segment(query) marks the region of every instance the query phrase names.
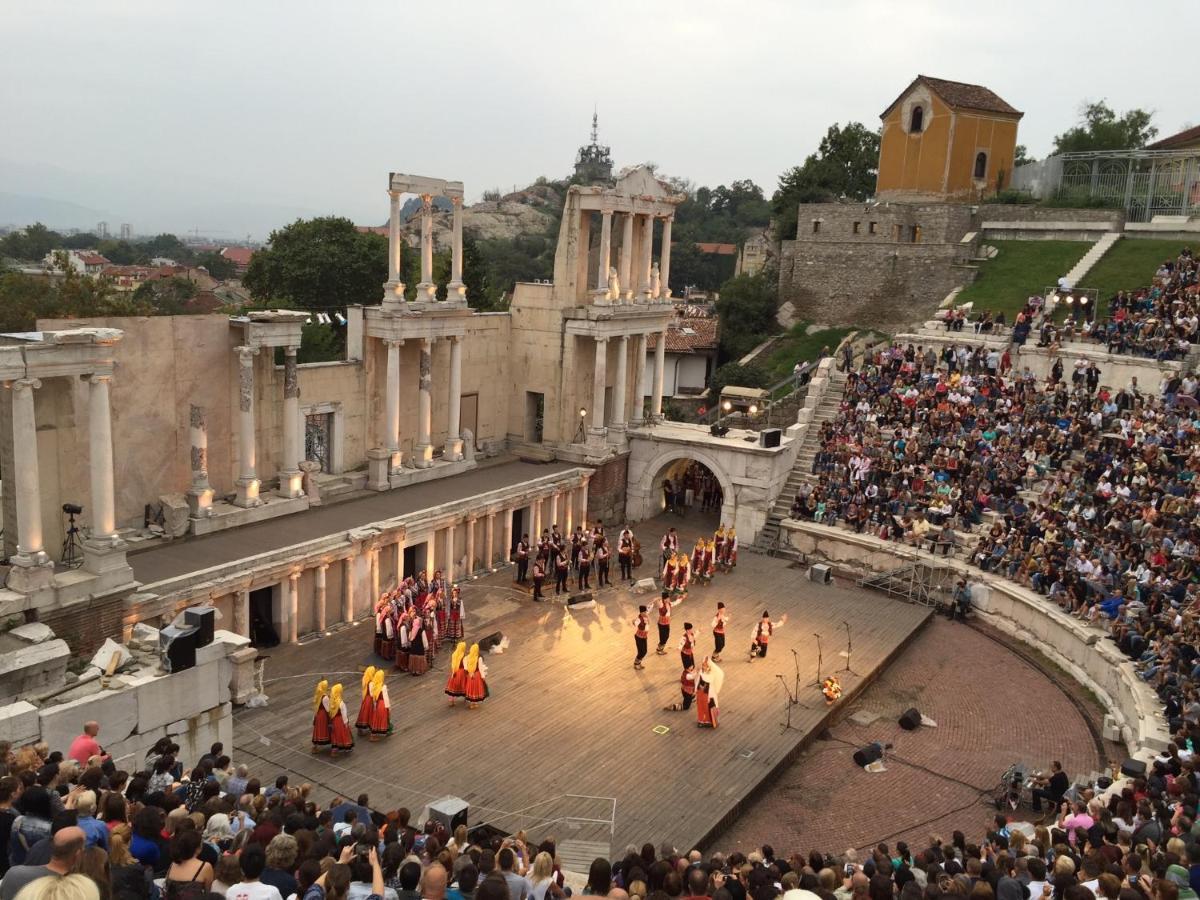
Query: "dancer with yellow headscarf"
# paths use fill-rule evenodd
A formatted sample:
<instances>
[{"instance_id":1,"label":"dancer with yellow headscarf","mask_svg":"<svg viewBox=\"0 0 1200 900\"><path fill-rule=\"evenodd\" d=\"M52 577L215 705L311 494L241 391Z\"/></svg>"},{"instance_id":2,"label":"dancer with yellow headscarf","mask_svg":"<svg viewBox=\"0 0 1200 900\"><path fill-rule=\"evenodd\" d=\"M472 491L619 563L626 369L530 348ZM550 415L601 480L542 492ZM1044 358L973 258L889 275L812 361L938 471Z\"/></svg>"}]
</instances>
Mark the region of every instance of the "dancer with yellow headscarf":
<instances>
[{"instance_id":1,"label":"dancer with yellow headscarf","mask_svg":"<svg viewBox=\"0 0 1200 900\"><path fill-rule=\"evenodd\" d=\"M465 697L468 679L468 674L465 668L465 660L467 653L467 646L465 642L459 642L452 655L450 666L450 675L447 681L444 692L449 697L449 706L454 706L457 698Z\"/></svg>"},{"instance_id":2,"label":"dancer with yellow headscarf","mask_svg":"<svg viewBox=\"0 0 1200 900\"><path fill-rule=\"evenodd\" d=\"M373 702L370 693L370 687L376 671L375 666L368 666L362 675L362 690L359 710L355 722L355 728L361 733L365 733L370 730L370 724Z\"/></svg>"},{"instance_id":3,"label":"dancer with yellow headscarf","mask_svg":"<svg viewBox=\"0 0 1200 900\"><path fill-rule=\"evenodd\" d=\"M314 716L312 730L312 752L317 753L331 744L329 711L326 706L326 702L328 694L328 680L322 679L317 685L314 693L313 704Z\"/></svg>"},{"instance_id":4,"label":"dancer with yellow headscarf","mask_svg":"<svg viewBox=\"0 0 1200 900\"><path fill-rule=\"evenodd\" d=\"M370 719L371 742L391 734L392 726L390 719L390 696L384 682L385 674L383 669L378 669L373 677L370 687L370 694L372 701L372 708Z\"/></svg>"},{"instance_id":5,"label":"dancer with yellow headscarf","mask_svg":"<svg viewBox=\"0 0 1200 900\"><path fill-rule=\"evenodd\" d=\"M464 667L468 675L466 690L466 696L470 708L476 708L478 704L483 702L491 695L486 680L487 667L480 658L478 644L473 644L464 662Z\"/></svg>"},{"instance_id":6,"label":"dancer with yellow headscarf","mask_svg":"<svg viewBox=\"0 0 1200 900\"><path fill-rule=\"evenodd\" d=\"M354 738L348 723L347 709L343 699L343 687L340 683L333 686L327 699L330 719L330 724L332 751L333 756L353 750L354 746Z\"/></svg>"}]
</instances>

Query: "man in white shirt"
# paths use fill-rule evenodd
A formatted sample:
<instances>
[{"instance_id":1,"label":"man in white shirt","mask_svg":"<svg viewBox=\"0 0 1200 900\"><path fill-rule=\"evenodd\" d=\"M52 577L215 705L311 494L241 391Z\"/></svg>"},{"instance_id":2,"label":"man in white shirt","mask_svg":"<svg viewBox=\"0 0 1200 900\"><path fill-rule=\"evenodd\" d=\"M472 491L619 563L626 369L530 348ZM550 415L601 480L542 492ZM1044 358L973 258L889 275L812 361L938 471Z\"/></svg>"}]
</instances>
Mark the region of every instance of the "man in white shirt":
<instances>
[{"instance_id":1,"label":"man in white shirt","mask_svg":"<svg viewBox=\"0 0 1200 900\"><path fill-rule=\"evenodd\" d=\"M266 865L265 849L259 844L248 844L241 852L239 859L243 880L226 889L226 900L284 900L275 886L262 883L259 879Z\"/></svg>"}]
</instances>

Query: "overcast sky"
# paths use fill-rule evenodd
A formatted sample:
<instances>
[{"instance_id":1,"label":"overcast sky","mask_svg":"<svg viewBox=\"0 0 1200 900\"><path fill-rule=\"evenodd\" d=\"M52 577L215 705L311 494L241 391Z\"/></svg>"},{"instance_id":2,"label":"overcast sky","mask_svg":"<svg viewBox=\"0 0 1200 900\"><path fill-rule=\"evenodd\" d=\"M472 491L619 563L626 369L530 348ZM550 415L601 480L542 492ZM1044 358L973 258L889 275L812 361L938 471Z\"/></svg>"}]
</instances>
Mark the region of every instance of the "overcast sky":
<instances>
[{"instance_id":1,"label":"overcast sky","mask_svg":"<svg viewBox=\"0 0 1200 900\"><path fill-rule=\"evenodd\" d=\"M386 173L393 170L463 180L470 201L487 189L523 186L539 175L567 175L598 106L601 136L619 166L653 159L664 173L711 185L749 177L771 194L783 169L803 161L830 123L858 120L877 127L879 114L917 73L985 84L1025 113L1018 138L1040 159L1056 134L1075 121L1082 100L1106 98L1115 108L1150 107L1163 136L1200 121L1195 68L1179 40L1197 11L1194 2L1089 0L981 3L904 0L432 0L201 0L1 0L0 5L0 92L4 139L0 143L0 224L20 223L34 213L59 226L129 221L136 232L200 230L222 238L260 236L300 215L339 213L365 224L387 218Z\"/></svg>"}]
</instances>

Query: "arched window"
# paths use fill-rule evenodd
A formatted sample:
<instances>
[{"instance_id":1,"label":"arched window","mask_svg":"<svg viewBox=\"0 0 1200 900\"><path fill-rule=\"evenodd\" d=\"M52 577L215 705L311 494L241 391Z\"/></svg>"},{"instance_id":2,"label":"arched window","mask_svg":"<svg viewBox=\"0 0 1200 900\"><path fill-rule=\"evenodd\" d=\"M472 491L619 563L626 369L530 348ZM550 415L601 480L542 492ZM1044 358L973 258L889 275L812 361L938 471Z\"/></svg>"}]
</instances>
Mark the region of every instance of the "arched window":
<instances>
[{"instance_id":1,"label":"arched window","mask_svg":"<svg viewBox=\"0 0 1200 900\"><path fill-rule=\"evenodd\" d=\"M923 107L918 105L912 108L910 120L910 133L920 133L923 129Z\"/></svg>"},{"instance_id":2,"label":"arched window","mask_svg":"<svg viewBox=\"0 0 1200 900\"><path fill-rule=\"evenodd\" d=\"M975 158L974 173L974 179L982 179L986 178L987 164L987 154L984 152L978 152Z\"/></svg>"}]
</instances>

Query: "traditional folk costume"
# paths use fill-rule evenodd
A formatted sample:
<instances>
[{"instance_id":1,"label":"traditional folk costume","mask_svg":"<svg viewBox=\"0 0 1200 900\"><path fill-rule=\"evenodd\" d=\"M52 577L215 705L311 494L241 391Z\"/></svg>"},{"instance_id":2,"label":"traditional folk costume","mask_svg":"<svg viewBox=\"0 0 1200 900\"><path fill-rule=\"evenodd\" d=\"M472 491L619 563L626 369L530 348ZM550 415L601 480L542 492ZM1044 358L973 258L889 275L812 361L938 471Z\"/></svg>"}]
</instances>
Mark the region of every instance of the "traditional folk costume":
<instances>
[{"instance_id":1,"label":"traditional folk costume","mask_svg":"<svg viewBox=\"0 0 1200 900\"><path fill-rule=\"evenodd\" d=\"M644 668L642 661L648 653L648 624L647 609L646 605L640 605L638 615L633 622L636 652L634 664L635 670Z\"/></svg>"},{"instance_id":2,"label":"traditional folk costume","mask_svg":"<svg viewBox=\"0 0 1200 900\"><path fill-rule=\"evenodd\" d=\"M660 655L665 655L665 648L670 636L671 605L668 591L663 590L658 605L658 630L659 642L655 652Z\"/></svg>"},{"instance_id":3,"label":"traditional folk costume","mask_svg":"<svg viewBox=\"0 0 1200 900\"><path fill-rule=\"evenodd\" d=\"M678 536L671 528L663 537L660 543L661 555L664 566L668 560L678 552Z\"/></svg>"},{"instance_id":4,"label":"traditional folk costume","mask_svg":"<svg viewBox=\"0 0 1200 900\"><path fill-rule=\"evenodd\" d=\"M361 733L367 732L370 728L370 723L373 701L370 695L370 687L376 671L375 666L369 666L363 673L362 679L361 702L355 722L355 728Z\"/></svg>"},{"instance_id":5,"label":"traditional folk costume","mask_svg":"<svg viewBox=\"0 0 1200 900\"><path fill-rule=\"evenodd\" d=\"M722 552L720 555L720 566L726 571L730 571L736 566L737 560L737 536L734 528L731 526L726 535Z\"/></svg>"},{"instance_id":6,"label":"traditional folk costume","mask_svg":"<svg viewBox=\"0 0 1200 900\"><path fill-rule=\"evenodd\" d=\"M436 595L435 602L435 620L436 624L435 647L435 651L440 651L441 642L446 636L447 616L447 612L444 587L440 587Z\"/></svg>"},{"instance_id":7,"label":"traditional folk costume","mask_svg":"<svg viewBox=\"0 0 1200 900\"><path fill-rule=\"evenodd\" d=\"M453 652L450 665L451 672L443 692L449 697L449 705L454 706L456 698L465 697L468 675L464 665L467 647L465 642L460 641Z\"/></svg>"},{"instance_id":8,"label":"traditional folk costume","mask_svg":"<svg viewBox=\"0 0 1200 900\"><path fill-rule=\"evenodd\" d=\"M611 586L611 582L609 574L611 552L606 542L602 538L594 553L594 557L597 573L597 587L600 588L607 586Z\"/></svg>"},{"instance_id":9,"label":"traditional folk costume","mask_svg":"<svg viewBox=\"0 0 1200 900\"><path fill-rule=\"evenodd\" d=\"M447 641L458 641L464 636L464 620L465 608L462 600L460 587L456 585L452 590L447 612L445 636Z\"/></svg>"},{"instance_id":10,"label":"traditional folk costume","mask_svg":"<svg viewBox=\"0 0 1200 900\"><path fill-rule=\"evenodd\" d=\"M464 662L464 666L468 675L466 687L466 696L470 708L474 708L480 703L484 702L490 695L490 691L486 681L486 666L479 656L479 644L473 644Z\"/></svg>"},{"instance_id":11,"label":"traditional folk costume","mask_svg":"<svg viewBox=\"0 0 1200 900\"><path fill-rule=\"evenodd\" d=\"M752 642L750 650L750 660L760 657L766 657L770 638L775 630L783 626L787 620L786 613L779 622L772 622L767 611L763 611L762 617L752 631Z\"/></svg>"},{"instance_id":12,"label":"traditional folk costume","mask_svg":"<svg viewBox=\"0 0 1200 900\"><path fill-rule=\"evenodd\" d=\"M578 572L577 580L579 591L590 590L591 555L585 543L581 548L577 558Z\"/></svg>"},{"instance_id":13,"label":"traditional folk costume","mask_svg":"<svg viewBox=\"0 0 1200 900\"><path fill-rule=\"evenodd\" d=\"M375 627L373 650L376 656L386 657L389 655L384 652L384 622L387 615L388 605L386 596L381 598L375 609L374 621Z\"/></svg>"},{"instance_id":14,"label":"traditional folk costume","mask_svg":"<svg viewBox=\"0 0 1200 900\"><path fill-rule=\"evenodd\" d=\"M720 566L723 556L726 538L723 525L717 527L713 538L714 554L714 566Z\"/></svg>"},{"instance_id":15,"label":"traditional folk costume","mask_svg":"<svg viewBox=\"0 0 1200 900\"><path fill-rule=\"evenodd\" d=\"M716 552L714 540L710 538L706 543L705 552L703 562L703 569L706 580L710 582L716 571Z\"/></svg>"},{"instance_id":16,"label":"traditional folk costume","mask_svg":"<svg viewBox=\"0 0 1200 900\"><path fill-rule=\"evenodd\" d=\"M675 577L677 565L677 554L671 553L664 563L661 575L662 581L661 580L662 591L671 592L674 586Z\"/></svg>"},{"instance_id":17,"label":"traditional folk costume","mask_svg":"<svg viewBox=\"0 0 1200 900\"><path fill-rule=\"evenodd\" d=\"M436 616L437 594L431 594L426 603L423 619L424 625L424 652L426 660L426 669L432 668L439 646L440 639L438 633Z\"/></svg>"},{"instance_id":18,"label":"traditional folk costume","mask_svg":"<svg viewBox=\"0 0 1200 900\"><path fill-rule=\"evenodd\" d=\"M685 622L685 630L679 646L682 666L684 670L695 667L694 657L696 641L692 623Z\"/></svg>"},{"instance_id":19,"label":"traditional folk costume","mask_svg":"<svg viewBox=\"0 0 1200 900\"><path fill-rule=\"evenodd\" d=\"M430 661L427 652L427 646L429 642L428 630L423 617L419 614L414 614L408 630L409 645L408 652L408 670L411 675L416 676L422 675L430 668Z\"/></svg>"},{"instance_id":20,"label":"traditional folk costume","mask_svg":"<svg viewBox=\"0 0 1200 900\"><path fill-rule=\"evenodd\" d=\"M714 641L714 651L711 658L715 661L720 661L720 656L723 651L725 644L725 633L726 625L729 619L724 602L718 602L717 607L716 614L712 621L712 625Z\"/></svg>"},{"instance_id":21,"label":"traditional folk costume","mask_svg":"<svg viewBox=\"0 0 1200 900\"><path fill-rule=\"evenodd\" d=\"M396 640L393 616L394 601L389 600L380 606L376 615L376 655L388 660L394 660L396 652Z\"/></svg>"},{"instance_id":22,"label":"traditional folk costume","mask_svg":"<svg viewBox=\"0 0 1200 900\"><path fill-rule=\"evenodd\" d=\"M627 528L621 532L618 541L618 548L617 552L621 579L627 581L632 581L633 556L634 548L634 539L631 531Z\"/></svg>"},{"instance_id":23,"label":"traditional folk costume","mask_svg":"<svg viewBox=\"0 0 1200 900\"><path fill-rule=\"evenodd\" d=\"M390 717L390 696L384 682L385 672L381 669L376 672L372 681L370 691L372 699L372 710L370 720L370 740L374 741L393 732Z\"/></svg>"},{"instance_id":24,"label":"traditional folk costume","mask_svg":"<svg viewBox=\"0 0 1200 900\"><path fill-rule=\"evenodd\" d=\"M324 701L330 721L330 728L332 755L348 752L354 749L354 738L347 720L347 709L343 699L343 685L335 684L332 688L329 695Z\"/></svg>"},{"instance_id":25,"label":"traditional folk costume","mask_svg":"<svg viewBox=\"0 0 1200 900\"><path fill-rule=\"evenodd\" d=\"M677 603L685 600L687 596L687 590L690 578L690 568L688 558L686 554L682 553L677 556L677 562L675 576L672 588L672 594L678 598Z\"/></svg>"},{"instance_id":26,"label":"traditional folk costume","mask_svg":"<svg viewBox=\"0 0 1200 900\"><path fill-rule=\"evenodd\" d=\"M711 661L711 657L706 657L700 667L696 692L697 720L698 727L710 727L714 729L718 728L718 695L723 685L724 675L723 670Z\"/></svg>"},{"instance_id":27,"label":"traditional folk costume","mask_svg":"<svg viewBox=\"0 0 1200 900\"><path fill-rule=\"evenodd\" d=\"M705 539L702 537L696 541L691 558L691 578L698 583L707 583L707 579L705 575L704 567Z\"/></svg>"},{"instance_id":28,"label":"traditional folk costume","mask_svg":"<svg viewBox=\"0 0 1200 900\"><path fill-rule=\"evenodd\" d=\"M395 622L395 627L397 638L397 645L394 669L405 672L409 671L410 661L410 640L409 636L410 626L410 615L407 609L398 612Z\"/></svg>"},{"instance_id":29,"label":"traditional folk costume","mask_svg":"<svg viewBox=\"0 0 1200 900\"><path fill-rule=\"evenodd\" d=\"M669 711L685 711L690 709L696 696L698 675L694 665L683 670L680 679L681 701L665 708Z\"/></svg>"},{"instance_id":30,"label":"traditional folk costume","mask_svg":"<svg viewBox=\"0 0 1200 900\"><path fill-rule=\"evenodd\" d=\"M314 709L314 714L311 739L314 753L319 751L329 746L331 742L329 713L325 703L328 693L328 681L323 679L316 686L313 703Z\"/></svg>"},{"instance_id":31,"label":"traditional folk costume","mask_svg":"<svg viewBox=\"0 0 1200 900\"><path fill-rule=\"evenodd\" d=\"M516 582L523 585L527 579L530 548L527 535L523 535L521 540L517 543L515 551L516 573Z\"/></svg>"}]
</instances>

